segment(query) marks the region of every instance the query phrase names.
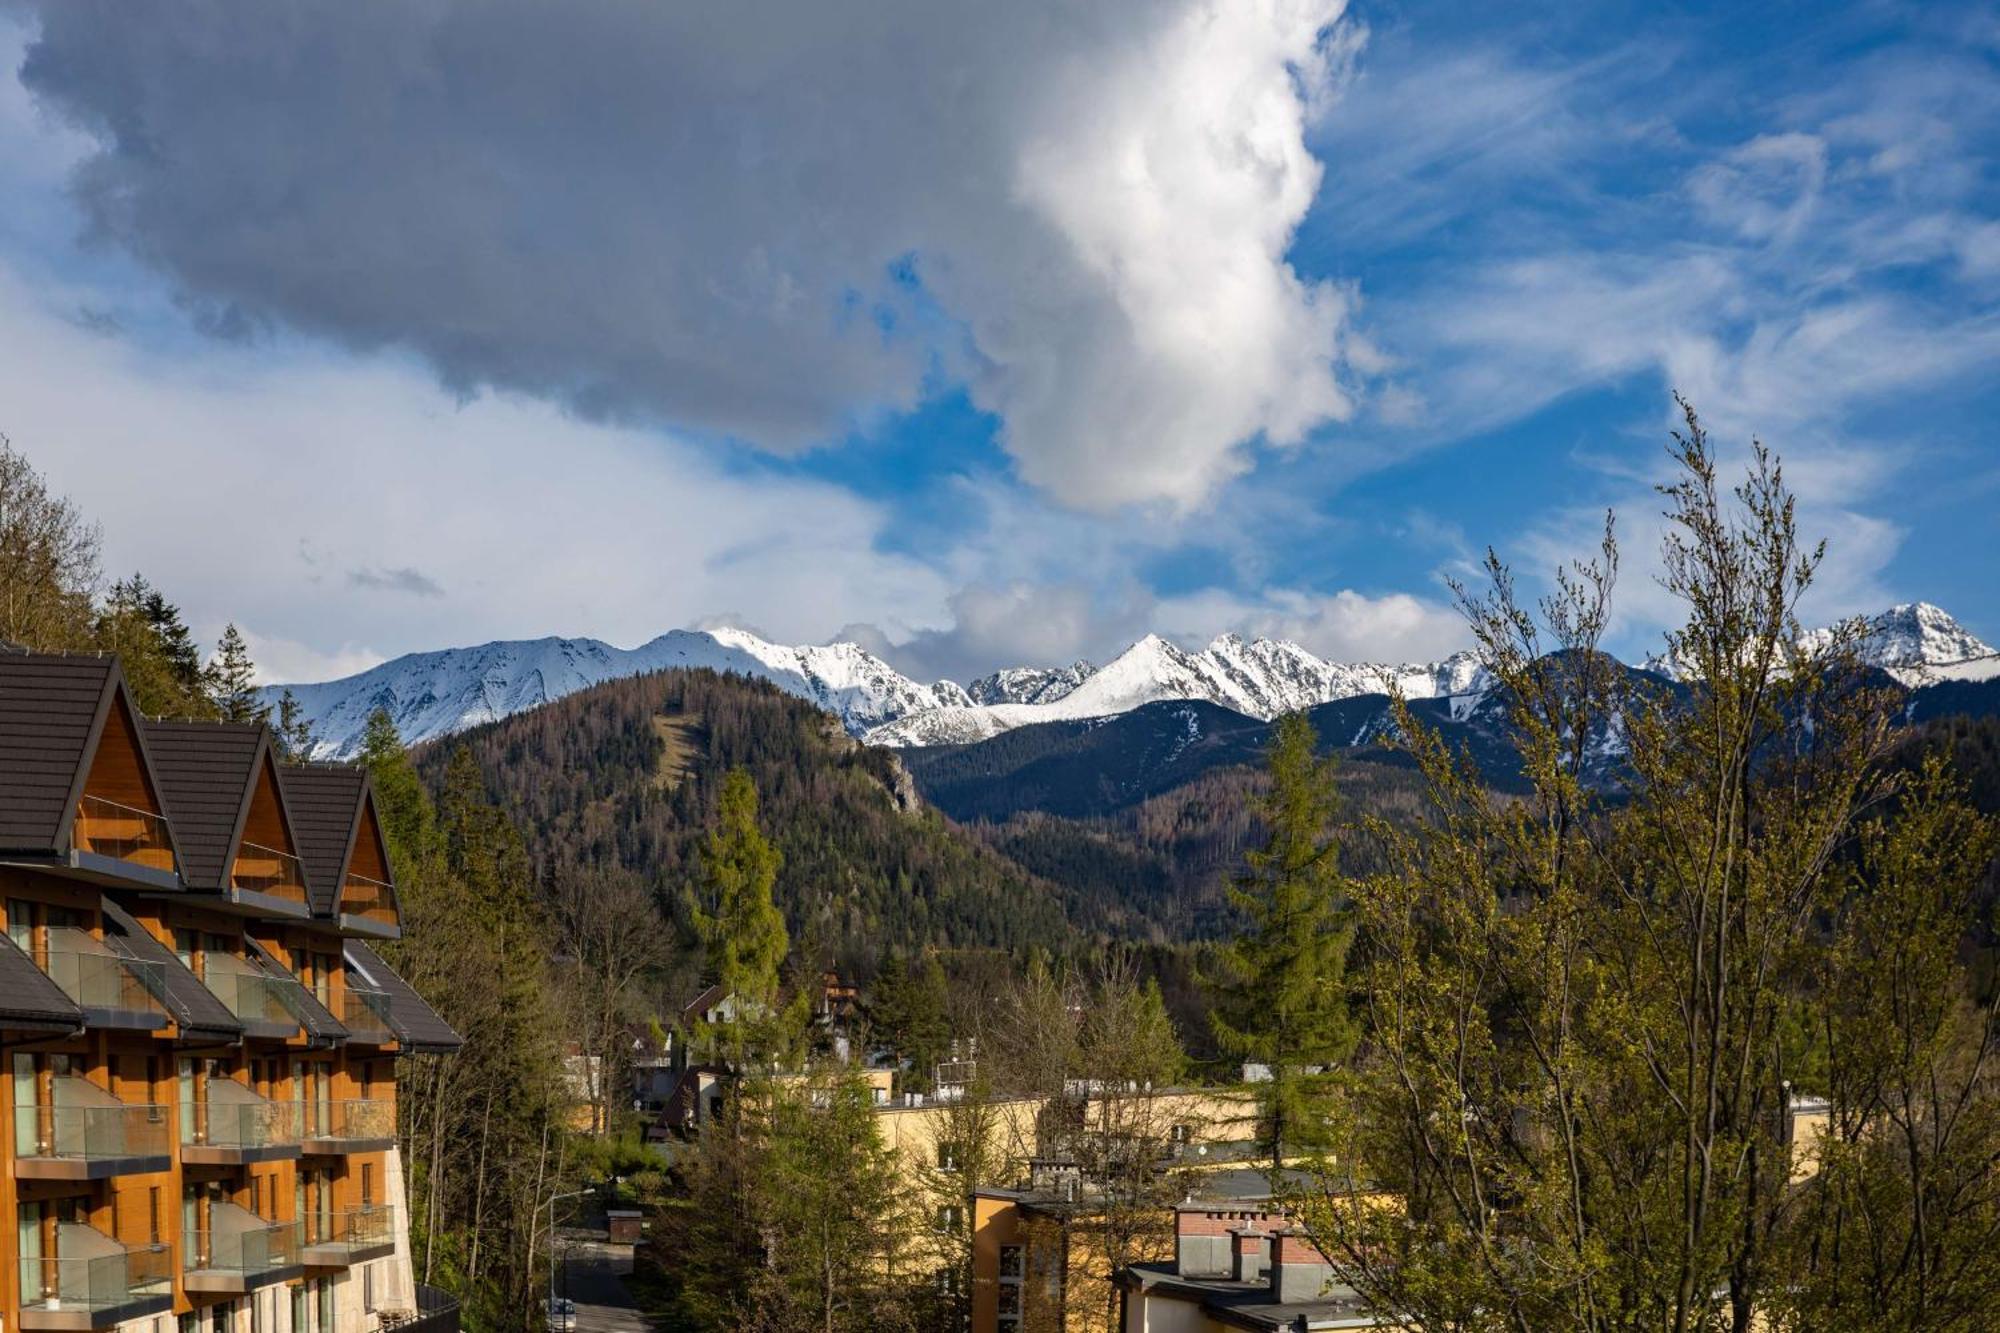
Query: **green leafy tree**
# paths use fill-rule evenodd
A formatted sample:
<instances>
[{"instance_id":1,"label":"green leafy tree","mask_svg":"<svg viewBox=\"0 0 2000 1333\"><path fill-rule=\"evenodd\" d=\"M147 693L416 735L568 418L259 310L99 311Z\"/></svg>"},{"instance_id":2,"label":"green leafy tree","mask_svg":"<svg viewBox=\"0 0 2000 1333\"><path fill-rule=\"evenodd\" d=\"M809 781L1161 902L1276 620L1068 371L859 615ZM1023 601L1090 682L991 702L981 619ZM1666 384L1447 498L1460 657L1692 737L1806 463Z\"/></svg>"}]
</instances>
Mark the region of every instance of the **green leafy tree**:
<instances>
[{"instance_id":1,"label":"green leafy tree","mask_svg":"<svg viewBox=\"0 0 2000 1333\"><path fill-rule=\"evenodd\" d=\"M0 435L0 640L37 651L61 653L90 646L93 599L99 575L100 533L67 498L50 493L44 477Z\"/></svg>"},{"instance_id":2,"label":"green leafy tree","mask_svg":"<svg viewBox=\"0 0 2000 1333\"><path fill-rule=\"evenodd\" d=\"M1501 796L1403 707L1398 740L1424 773L1429 808L1419 824L1370 824L1386 868L1351 884L1366 960L1358 975L1366 1040L1336 1126L1341 1138L1305 1218L1342 1279L1413 1330L1746 1333L1762 1328L1977 1327L2000 1297L1989 1263L1994 1227L1989 1055L1994 1033L1954 955L1977 869L1990 849L1977 824L1920 780L1910 794L1894 767L1896 698L1860 669L1857 624L1805 642L1797 614L1823 550L1802 545L1780 465L1760 445L1733 496L1718 484L1715 457L1691 409L1676 440L1660 581L1684 611L1666 646L1685 684L1671 691L1630 677L1600 650L1618 557L1608 523L1601 556L1561 573L1536 614L1521 605L1505 566L1489 554L1490 589L1461 599L1515 736L1526 792ZM1797 1132L1792 1096L1824 1077L1834 1102L1832 1138ZM1622 764L1605 782L1595 764L1615 735ZM1822 1050L1806 1059L1798 1035L1811 1025Z\"/></svg>"},{"instance_id":3,"label":"green leafy tree","mask_svg":"<svg viewBox=\"0 0 2000 1333\"><path fill-rule=\"evenodd\" d=\"M255 679L255 667L245 640L235 625L227 625L206 671L207 686L216 711L222 720L233 723L268 722L271 712L271 706L258 700Z\"/></svg>"},{"instance_id":4,"label":"green leafy tree","mask_svg":"<svg viewBox=\"0 0 2000 1333\"><path fill-rule=\"evenodd\" d=\"M756 787L747 772L736 768L723 779L717 819L704 845L699 886L686 903L690 923L704 950L708 975L734 1000L735 1016L719 1026L718 1038L731 1068L741 1070L745 1058L772 1059L780 1042L779 989L789 936L771 894L782 860L758 827Z\"/></svg>"},{"instance_id":5,"label":"green leafy tree","mask_svg":"<svg viewBox=\"0 0 2000 1333\"><path fill-rule=\"evenodd\" d=\"M1324 1148L1324 1099L1335 1071L1352 1053L1357 1036L1345 976L1353 929L1344 901L1331 825L1335 810L1332 762L1317 757L1318 735L1305 715L1293 712L1278 720L1267 752L1268 786L1258 805L1268 832L1264 845L1247 856L1248 871L1235 881L1229 898L1244 923L1242 933L1224 945L1212 983L1216 1002L1211 1018L1217 1041L1227 1055L1264 1066L1269 1077L1258 1085L1264 1151L1273 1174L1282 1167L1285 1151Z\"/></svg>"}]
</instances>

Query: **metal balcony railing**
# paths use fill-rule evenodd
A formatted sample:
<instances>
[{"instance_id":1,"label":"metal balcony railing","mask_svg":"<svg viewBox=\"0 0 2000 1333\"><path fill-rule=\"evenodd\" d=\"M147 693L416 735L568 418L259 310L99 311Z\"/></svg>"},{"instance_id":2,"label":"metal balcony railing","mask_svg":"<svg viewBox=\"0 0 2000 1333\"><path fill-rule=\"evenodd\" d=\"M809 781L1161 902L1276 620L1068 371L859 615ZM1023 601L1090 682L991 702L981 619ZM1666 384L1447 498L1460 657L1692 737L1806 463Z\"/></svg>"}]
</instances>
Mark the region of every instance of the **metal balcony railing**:
<instances>
[{"instance_id":1,"label":"metal balcony railing","mask_svg":"<svg viewBox=\"0 0 2000 1333\"><path fill-rule=\"evenodd\" d=\"M19 1260L20 1303L24 1327L41 1326L31 1316L56 1312L103 1313L122 1310L147 1300L172 1299L171 1258L166 1244L127 1247L89 1226L62 1222L58 1227L55 1256L22 1255Z\"/></svg>"},{"instance_id":2,"label":"metal balcony railing","mask_svg":"<svg viewBox=\"0 0 2000 1333\"><path fill-rule=\"evenodd\" d=\"M230 1202L218 1201L209 1204L209 1226L196 1229L187 1244L183 1268L190 1276L200 1273L222 1281L195 1286L243 1287L257 1284L258 1279L274 1279L301 1265L302 1225L297 1222L272 1222Z\"/></svg>"},{"instance_id":3,"label":"metal balcony railing","mask_svg":"<svg viewBox=\"0 0 2000 1333\"><path fill-rule=\"evenodd\" d=\"M238 890L303 902L306 898L306 880L302 861L294 854L246 841L239 844L231 873L232 886Z\"/></svg>"},{"instance_id":4,"label":"metal balcony railing","mask_svg":"<svg viewBox=\"0 0 2000 1333\"><path fill-rule=\"evenodd\" d=\"M385 924L392 924L396 918L395 900L392 886L385 882L350 872L344 879L338 911L343 916L362 917Z\"/></svg>"},{"instance_id":5,"label":"metal balcony railing","mask_svg":"<svg viewBox=\"0 0 2000 1333\"><path fill-rule=\"evenodd\" d=\"M203 956L203 980L209 990L240 1020L254 1027L268 1029L296 1029L301 1023L291 993L298 983L287 977L280 977L247 961L227 954L210 952Z\"/></svg>"},{"instance_id":6,"label":"metal balcony railing","mask_svg":"<svg viewBox=\"0 0 2000 1333\"><path fill-rule=\"evenodd\" d=\"M127 1104L82 1078L71 1075L54 1079L52 1102L14 1107L16 1159L23 1165L68 1161L84 1164L146 1158L165 1158L171 1151L168 1111L162 1104Z\"/></svg>"},{"instance_id":7,"label":"metal balcony railing","mask_svg":"<svg viewBox=\"0 0 2000 1333\"><path fill-rule=\"evenodd\" d=\"M385 992L350 984L341 991L337 1016L352 1038L359 1041L378 1044L393 1041L396 1035L389 1023L391 1001Z\"/></svg>"},{"instance_id":8,"label":"metal balcony railing","mask_svg":"<svg viewBox=\"0 0 2000 1333\"><path fill-rule=\"evenodd\" d=\"M342 1266L393 1248L397 1235L397 1210L387 1205L376 1205L321 1214L308 1213L303 1222L304 1259L307 1264L319 1266Z\"/></svg>"},{"instance_id":9,"label":"metal balcony railing","mask_svg":"<svg viewBox=\"0 0 2000 1333\"><path fill-rule=\"evenodd\" d=\"M173 873L176 867L168 821L161 815L87 794L80 798L73 825L72 846L77 850L127 862L153 870Z\"/></svg>"},{"instance_id":10,"label":"metal balcony railing","mask_svg":"<svg viewBox=\"0 0 2000 1333\"><path fill-rule=\"evenodd\" d=\"M112 952L104 943L78 927L49 927L46 946L34 951L35 961L66 995L95 1018L151 1026L164 1022L165 967L161 963L132 959Z\"/></svg>"},{"instance_id":11,"label":"metal balcony railing","mask_svg":"<svg viewBox=\"0 0 2000 1333\"><path fill-rule=\"evenodd\" d=\"M344 1142L376 1142L393 1140L396 1133L396 1107L393 1101L385 1099L340 1099L320 1101L305 1101L300 1104L304 1118L302 1130L303 1139L337 1144Z\"/></svg>"},{"instance_id":12,"label":"metal balcony railing","mask_svg":"<svg viewBox=\"0 0 2000 1333\"><path fill-rule=\"evenodd\" d=\"M268 1099L232 1080L215 1077L207 1081L207 1099L183 1106L181 1136L184 1147L195 1146L238 1151L251 1151L298 1144L298 1108L292 1103Z\"/></svg>"}]
</instances>

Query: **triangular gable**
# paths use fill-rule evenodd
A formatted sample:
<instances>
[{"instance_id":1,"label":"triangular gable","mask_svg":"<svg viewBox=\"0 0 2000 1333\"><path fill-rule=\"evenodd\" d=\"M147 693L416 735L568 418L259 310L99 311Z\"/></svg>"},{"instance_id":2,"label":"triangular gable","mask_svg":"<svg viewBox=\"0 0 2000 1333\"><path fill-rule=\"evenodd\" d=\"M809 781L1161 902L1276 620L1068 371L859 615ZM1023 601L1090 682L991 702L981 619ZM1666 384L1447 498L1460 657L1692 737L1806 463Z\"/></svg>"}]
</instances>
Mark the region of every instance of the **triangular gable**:
<instances>
[{"instance_id":1,"label":"triangular gable","mask_svg":"<svg viewBox=\"0 0 2000 1333\"><path fill-rule=\"evenodd\" d=\"M276 871L275 877L257 874L258 883L238 885L307 907L309 894L303 866L278 770L276 752L267 727L261 733L229 844L229 876L233 884L246 869L257 872ZM256 855L259 850L278 853L276 857Z\"/></svg>"},{"instance_id":2,"label":"triangular gable","mask_svg":"<svg viewBox=\"0 0 2000 1333\"><path fill-rule=\"evenodd\" d=\"M113 846L126 850L105 853L150 869L171 873L177 870L178 859L138 713L116 663L109 672L60 831L74 850L101 850Z\"/></svg>"},{"instance_id":3,"label":"triangular gable","mask_svg":"<svg viewBox=\"0 0 2000 1333\"><path fill-rule=\"evenodd\" d=\"M391 864L372 793L372 784L364 779L343 871L336 908L336 917L353 916L392 931L400 931L400 912L394 888ZM374 883L357 884L354 877Z\"/></svg>"}]
</instances>

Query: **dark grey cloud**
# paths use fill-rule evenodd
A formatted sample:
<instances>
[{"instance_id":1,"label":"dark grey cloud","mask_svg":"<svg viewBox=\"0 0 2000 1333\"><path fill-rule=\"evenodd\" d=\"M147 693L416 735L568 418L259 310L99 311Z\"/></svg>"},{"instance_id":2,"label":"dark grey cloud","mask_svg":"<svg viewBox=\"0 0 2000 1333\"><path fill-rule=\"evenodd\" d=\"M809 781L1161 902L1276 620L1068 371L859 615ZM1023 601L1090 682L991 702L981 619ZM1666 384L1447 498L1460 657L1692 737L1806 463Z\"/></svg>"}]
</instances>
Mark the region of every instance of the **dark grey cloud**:
<instances>
[{"instance_id":1,"label":"dark grey cloud","mask_svg":"<svg viewBox=\"0 0 2000 1333\"><path fill-rule=\"evenodd\" d=\"M43 0L21 79L42 104L95 139L73 185L93 235L170 275L203 329L232 338L289 325L358 349L413 349L461 394L494 386L544 397L591 417L673 424L794 450L914 401L940 366L1004 421L1004 442L1029 480L1081 505L1200 500L1244 466L1243 441L1290 442L1348 407L1338 376L1345 298L1295 276L1283 256L1320 180L1303 135L1322 50L1343 0L1070 0L670 3L521 0L214 0L141 23L121 0Z\"/></svg>"},{"instance_id":2,"label":"dark grey cloud","mask_svg":"<svg viewBox=\"0 0 2000 1333\"><path fill-rule=\"evenodd\" d=\"M443 597L444 589L439 583L416 568L406 566L390 568L362 567L348 571L348 581L353 586L370 590L395 592L430 598Z\"/></svg>"}]
</instances>

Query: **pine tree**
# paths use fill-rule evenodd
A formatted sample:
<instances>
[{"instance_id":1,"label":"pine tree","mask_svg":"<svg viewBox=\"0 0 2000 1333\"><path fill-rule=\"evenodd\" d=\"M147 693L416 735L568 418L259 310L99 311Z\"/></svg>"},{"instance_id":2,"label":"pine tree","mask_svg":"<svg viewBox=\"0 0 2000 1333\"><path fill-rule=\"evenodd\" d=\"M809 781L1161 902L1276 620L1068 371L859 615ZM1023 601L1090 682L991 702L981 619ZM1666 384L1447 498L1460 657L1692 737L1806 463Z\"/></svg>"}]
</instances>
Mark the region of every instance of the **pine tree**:
<instances>
[{"instance_id":1,"label":"pine tree","mask_svg":"<svg viewBox=\"0 0 2000 1333\"><path fill-rule=\"evenodd\" d=\"M223 721L235 723L268 722L272 708L257 699L254 665L245 640L235 625L227 625L207 669L207 686L216 709Z\"/></svg>"},{"instance_id":2,"label":"pine tree","mask_svg":"<svg viewBox=\"0 0 2000 1333\"><path fill-rule=\"evenodd\" d=\"M789 944L783 918L774 904L771 892L783 859L758 828L756 787L746 771L734 768L724 777L717 820L704 842L699 887L686 904L690 922L705 951L707 972L724 993L735 997L736 1018L723 1026L722 1040L732 1068L740 1069L751 1048L768 1059L775 1040L780 974Z\"/></svg>"},{"instance_id":3,"label":"pine tree","mask_svg":"<svg viewBox=\"0 0 2000 1333\"><path fill-rule=\"evenodd\" d=\"M1325 1146L1317 1102L1330 1082L1329 1072L1348 1058L1357 1040L1344 977L1353 928L1342 903L1336 844L1329 835L1336 801L1331 762L1317 757L1318 736L1304 713L1282 716L1274 730L1267 756L1269 786L1259 805L1269 833L1263 847L1247 855L1248 872L1236 880L1229 899L1244 920L1244 933L1224 946L1214 985L1216 1004L1211 1020L1221 1048L1232 1057L1264 1066L1269 1078L1258 1085L1264 1150L1275 1175L1287 1149L1314 1150Z\"/></svg>"},{"instance_id":4,"label":"pine tree","mask_svg":"<svg viewBox=\"0 0 2000 1333\"><path fill-rule=\"evenodd\" d=\"M386 836L400 866L427 857L435 847L435 812L430 798L389 713L379 706L368 716L357 761L370 772L374 802Z\"/></svg>"},{"instance_id":5,"label":"pine tree","mask_svg":"<svg viewBox=\"0 0 2000 1333\"><path fill-rule=\"evenodd\" d=\"M304 762L311 759L318 740L316 728L291 690L287 688L282 691L278 704L275 730L279 746L286 759L293 762Z\"/></svg>"},{"instance_id":6,"label":"pine tree","mask_svg":"<svg viewBox=\"0 0 2000 1333\"><path fill-rule=\"evenodd\" d=\"M903 1077L904 1086L913 1091L930 1091L935 1068L949 1048L948 1012L949 988L936 953L928 951L913 969L900 954L892 954L869 989L866 1012L874 1042L908 1067Z\"/></svg>"},{"instance_id":7,"label":"pine tree","mask_svg":"<svg viewBox=\"0 0 2000 1333\"><path fill-rule=\"evenodd\" d=\"M207 720L218 716L214 702L208 697L196 647L175 606L138 573L113 583L96 614L93 630L93 647L119 656L123 674L140 710L150 715Z\"/></svg>"}]
</instances>

